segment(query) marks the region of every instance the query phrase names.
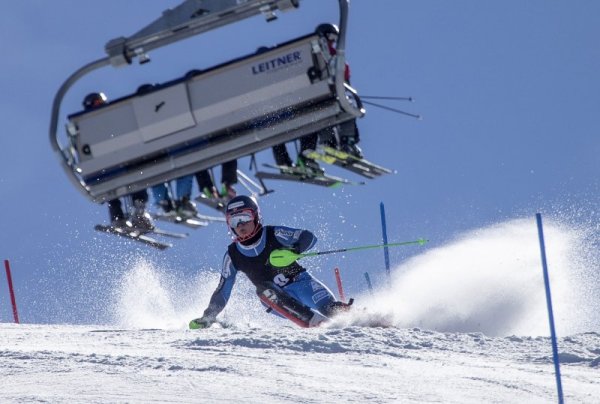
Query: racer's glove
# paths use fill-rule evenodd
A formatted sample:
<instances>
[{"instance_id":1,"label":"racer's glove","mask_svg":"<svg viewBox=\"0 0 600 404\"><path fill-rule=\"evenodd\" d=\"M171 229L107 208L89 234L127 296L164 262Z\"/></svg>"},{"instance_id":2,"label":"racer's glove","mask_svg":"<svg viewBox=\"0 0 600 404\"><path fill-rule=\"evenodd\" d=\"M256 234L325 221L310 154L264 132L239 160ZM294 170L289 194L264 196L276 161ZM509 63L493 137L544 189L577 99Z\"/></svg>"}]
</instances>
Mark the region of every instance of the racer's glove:
<instances>
[{"instance_id":1,"label":"racer's glove","mask_svg":"<svg viewBox=\"0 0 600 404\"><path fill-rule=\"evenodd\" d=\"M202 329L210 327L215 321L215 319L214 318L210 318L203 316L203 317L195 319L190 321L189 326L190 329Z\"/></svg>"}]
</instances>

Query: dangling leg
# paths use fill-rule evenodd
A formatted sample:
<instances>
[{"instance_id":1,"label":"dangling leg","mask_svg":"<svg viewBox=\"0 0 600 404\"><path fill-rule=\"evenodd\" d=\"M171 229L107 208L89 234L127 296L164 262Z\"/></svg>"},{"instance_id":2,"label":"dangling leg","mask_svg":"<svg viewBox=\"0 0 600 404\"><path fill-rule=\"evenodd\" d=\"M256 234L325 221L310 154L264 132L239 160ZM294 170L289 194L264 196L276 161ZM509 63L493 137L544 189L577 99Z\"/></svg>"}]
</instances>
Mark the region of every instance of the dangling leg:
<instances>
[{"instance_id":1,"label":"dangling leg","mask_svg":"<svg viewBox=\"0 0 600 404\"><path fill-rule=\"evenodd\" d=\"M166 184L162 183L152 187L151 189L155 203L159 208L159 213L167 215L175 213L173 204L168 188Z\"/></svg>"},{"instance_id":2,"label":"dangling leg","mask_svg":"<svg viewBox=\"0 0 600 404\"><path fill-rule=\"evenodd\" d=\"M133 212L130 218L130 220L132 227L143 232L152 231L154 227L151 216L146 212L146 206L148 199L148 194L147 190L143 189L134 193L131 195L133 203Z\"/></svg>"},{"instance_id":3,"label":"dangling leg","mask_svg":"<svg viewBox=\"0 0 600 404\"><path fill-rule=\"evenodd\" d=\"M358 128L356 124L356 119L349 121L345 122L339 125L340 137L340 149L343 151L353 155L358 158L363 158L362 150L357 145L360 140Z\"/></svg>"},{"instance_id":4,"label":"dangling leg","mask_svg":"<svg viewBox=\"0 0 600 404\"><path fill-rule=\"evenodd\" d=\"M286 145L282 143L272 147L275 163L280 166L292 167L293 165L292 161L287 150Z\"/></svg>"},{"instance_id":5,"label":"dangling leg","mask_svg":"<svg viewBox=\"0 0 600 404\"><path fill-rule=\"evenodd\" d=\"M308 158L303 155L303 152L307 150L316 150L317 143L318 139L318 133L314 133L305 136L300 139L300 151L298 155L298 165L303 166L309 170L313 173L317 175L323 174L325 172L314 159Z\"/></svg>"},{"instance_id":6,"label":"dangling leg","mask_svg":"<svg viewBox=\"0 0 600 404\"><path fill-rule=\"evenodd\" d=\"M201 194L205 197L209 199L218 199L219 197L218 191L217 191L211 176L209 170L203 170L195 174L198 186Z\"/></svg>"},{"instance_id":7,"label":"dangling leg","mask_svg":"<svg viewBox=\"0 0 600 404\"><path fill-rule=\"evenodd\" d=\"M318 134L316 133L315 133L303 136L300 140L300 151L302 152L306 150L315 150L317 145L318 138Z\"/></svg>"},{"instance_id":8,"label":"dangling leg","mask_svg":"<svg viewBox=\"0 0 600 404\"><path fill-rule=\"evenodd\" d=\"M226 199L230 199L236 196L236 191L232 186L238 182L237 173L237 160L232 160L222 164L221 172L222 170L222 183L220 195L221 197Z\"/></svg>"},{"instance_id":9,"label":"dangling leg","mask_svg":"<svg viewBox=\"0 0 600 404\"><path fill-rule=\"evenodd\" d=\"M327 127L317 133L319 143L334 148L338 148L338 141L336 137L336 132L334 127Z\"/></svg>"},{"instance_id":10,"label":"dangling leg","mask_svg":"<svg viewBox=\"0 0 600 404\"><path fill-rule=\"evenodd\" d=\"M176 180L176 192L177 198L175 202L175 205L177 213L183 216L188 217L192 217L197 215L197 210L194 203L191 200L193 177L192 175L186 175L188 176L181 177Z\"/></svg>"},{"instance_id":11,"label":"dangling leg","mask_svg":"<svg viewBox=\"0 0 600 404\"><path fill-rule=\"evenodd\" d=\"M126 226L126 218L124 213L122 207L120 199L117 198L112 200L108 201L108 206L110 221L112 226L116 228L121 228Z\"/></svg>"}]
</instances>

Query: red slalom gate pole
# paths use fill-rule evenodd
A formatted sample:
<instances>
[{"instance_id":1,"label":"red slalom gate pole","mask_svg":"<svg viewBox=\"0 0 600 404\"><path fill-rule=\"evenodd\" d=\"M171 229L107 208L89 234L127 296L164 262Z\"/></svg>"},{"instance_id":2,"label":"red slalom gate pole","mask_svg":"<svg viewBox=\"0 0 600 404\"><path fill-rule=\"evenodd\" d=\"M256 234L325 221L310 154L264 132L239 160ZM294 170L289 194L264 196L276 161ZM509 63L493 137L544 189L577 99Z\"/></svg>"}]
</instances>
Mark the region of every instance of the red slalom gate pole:
<instances>
[{"instance_id":1,"label":"red slalom gate pole","mask_svg":"<svg viewBox=\"0 0 600 404\"><path fill-rule=\"evenodd\" d=\"M338 289L340 298L340 301L345 302L345 297L342 285L341 277L340 273L339 268L336 267L334 270Z\"/></svg>"},{"instance_id":2,"label":"red slalom gate pole","mask_svg":"<svg viewBox=\"0 0 600 404\"><path fill-rule=\"evenodd\" d=\"M8 260L4 260L5 267L8 285L10 294L14 320L15 323L19 324L19 320L16 303L10 268L10 265Z\"/></svg>"}]
</instances>

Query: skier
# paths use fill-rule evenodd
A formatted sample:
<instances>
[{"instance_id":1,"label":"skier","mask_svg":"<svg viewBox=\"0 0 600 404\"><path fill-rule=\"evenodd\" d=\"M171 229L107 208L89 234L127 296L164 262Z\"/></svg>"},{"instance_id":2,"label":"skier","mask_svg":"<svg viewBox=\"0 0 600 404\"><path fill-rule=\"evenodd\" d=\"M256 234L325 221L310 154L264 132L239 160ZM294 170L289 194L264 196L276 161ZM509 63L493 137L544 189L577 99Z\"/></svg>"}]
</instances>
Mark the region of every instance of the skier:
<instances>
[{"instance_id":1,"label":"skier","mask_svg":"<svg viewBox=\"0 0 600 404\"><path fill-rule=\"evenodd\" d=\"M278 268L269 264L269 255L273 250L284 248L300 253L309 249L315 244L316 238L310 231L280 226L263 225L259 207L254 199L243 194L230 200L226 207L226 217L227 223L235 238L228 248L224 258L220 281L210 300L209 304L201 317L191 321L189 325L191 329L207 328L215 322L217 316L225 307L232 291L238 271L243 272L255 286L257 294L261 300L269 309L303 327L311 327L316 326L341 311L347 310L350 305L336 300L331 291L296 262L286 267Z\"/></svg>"}]
</instances>

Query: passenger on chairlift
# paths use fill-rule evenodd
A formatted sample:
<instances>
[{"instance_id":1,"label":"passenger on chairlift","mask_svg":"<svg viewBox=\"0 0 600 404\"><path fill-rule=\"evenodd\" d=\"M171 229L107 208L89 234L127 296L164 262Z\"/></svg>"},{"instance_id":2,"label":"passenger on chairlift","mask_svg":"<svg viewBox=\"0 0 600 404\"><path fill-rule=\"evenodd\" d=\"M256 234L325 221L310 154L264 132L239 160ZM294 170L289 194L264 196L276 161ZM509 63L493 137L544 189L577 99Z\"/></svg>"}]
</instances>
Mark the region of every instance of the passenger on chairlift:
<instances>
[{"instance_id":1,"label":"passenger on chairlift","mask_svg":"<svg viewBox=\"0 0 600 404\"><path fill-rule=\"evenodd\" d=\"M337 148L358 158L363 158L362 150L357 145L360 140L358 128L355 119L342 123L333 127L326 128L320 131L318 135L321 143ZM336 25L325 23L318 26L316 30L317 34L321 35L326 39L329 51L332 56L336 54L337 41L339 34L339 30ZM350 69L348 63L345 64L344 79L350 85Z\"/></svg>"},{"instance_id":2,"label":"passenger on chairlift","mask_svg":"<svg viewBox=\"0 0 600 404\"><path fill-rule=\"evenodd\" d=\"M288 167L295 167L301 169L298 173L304 172L308 174L321 175L324 171L315 160L305 157L302 153L307 150L316 150L317 142L333 147L359 158L363 158L362 150L357 145L360 139L356 119L331 127L325 128L316 133L307 135L300 139L300 148L296 163L293 163L284 143L277 145L272 148L275 161L278 166L282 166L282 173L286 173ZM331 56L336 55L336 43L339 35L339 31L338 27L332 24L326 23L318 26L316 30L317 34L321 35L327 42L328 49ZM344 74L344 80L350 85L350 68L346 62ZM259 48L259 53L264 48Z\"/></svg>"},{"instance_id":3,"label":"passenger on chairlift","mask_svg":"<svg viewBox=\"0 0 600 404\"><path fill-rule=\"evenodd\" d=\"M132 198L133 210L127 218L123 210L121 200L118 198L108 201L109 218L113 227L118 228L125 228L130 227L138 230L147 231L151 231L154 227L151 217L146 211L146 206L148 199L148 192L144 189L128 195ZM87 111L100 107L108 102L106 95L101 92L95 92L87 95L83 101L83 108Z\"/></svg>"}]
</instances>

